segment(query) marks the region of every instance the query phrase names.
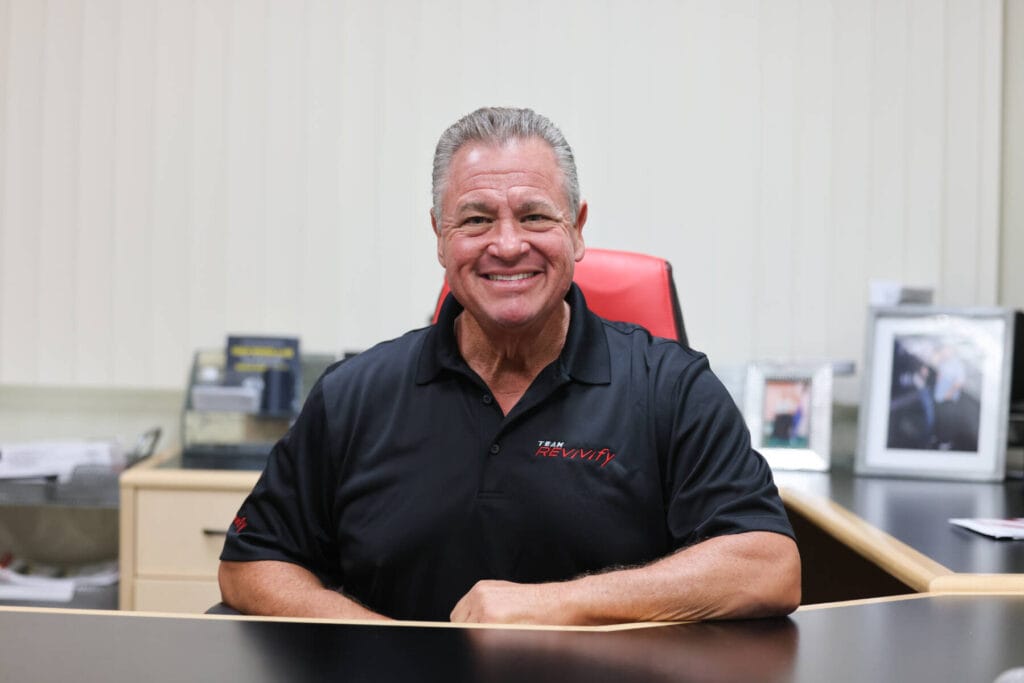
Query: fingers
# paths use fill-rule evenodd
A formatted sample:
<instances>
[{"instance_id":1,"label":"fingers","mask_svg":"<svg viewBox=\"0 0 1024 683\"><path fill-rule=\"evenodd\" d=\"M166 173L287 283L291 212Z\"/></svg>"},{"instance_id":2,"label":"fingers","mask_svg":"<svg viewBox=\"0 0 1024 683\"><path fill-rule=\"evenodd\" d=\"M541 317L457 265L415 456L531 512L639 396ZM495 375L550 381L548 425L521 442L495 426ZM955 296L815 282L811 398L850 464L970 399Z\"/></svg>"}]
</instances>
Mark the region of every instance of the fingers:
<instances>
[{"instance_id":1,"label":"fingers","mask_svg":"<svg viewBox=\"0 0 1024 683\"><path fill-rule=\"evenodd\" d=\"M472 616L472 612L469 604L470 600L470 593L467 594L461 598L450 613L450 621L454 623L476 623Z\"/></svg>"},{"instance_id":2,"label":"fingers","mask_svg":"<svg viewBox=\"0 0 1024 683\"><path fill-rule=\"evenodd\" d=\"M516 617L524 610L525 586L511 582L487 580L477 582L457 603L450 616L451 622L470 623L512 623L520 620Z\"/></svg>"},{"instance_id":3,"label":"fingers","mask_svg":"<svg viewBox=\"0 0 1024 683\"><path fill-rule=\"evenodd\" d=\"M504 581L484 580L476 583L457 603L450 614L451 622L472 623L553 623L551 611L553 601L550 591L546 592L544 584L521 584Z\"/></svg>"}]
</instances>

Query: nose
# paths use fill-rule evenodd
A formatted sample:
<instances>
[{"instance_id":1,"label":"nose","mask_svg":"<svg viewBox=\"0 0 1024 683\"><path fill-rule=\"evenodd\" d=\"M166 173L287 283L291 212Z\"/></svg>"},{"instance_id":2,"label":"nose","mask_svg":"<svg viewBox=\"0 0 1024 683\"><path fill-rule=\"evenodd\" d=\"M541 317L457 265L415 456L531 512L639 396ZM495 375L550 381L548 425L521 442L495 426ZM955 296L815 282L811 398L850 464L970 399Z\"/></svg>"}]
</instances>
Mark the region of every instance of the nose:
<instances>
[{"instance_id":1,"label":"nose","mask_svg":"<svg viewBox=\"0 0 1024 683\"><path fill-rule=\"evenodd\" d=\"M489 253L497 258L506 261L514 261L529 251L529 243L525 238L526 233L515 219L504 217L498 220L492 232L493 237L488 247Z\"/></svg>"}]
</instances>

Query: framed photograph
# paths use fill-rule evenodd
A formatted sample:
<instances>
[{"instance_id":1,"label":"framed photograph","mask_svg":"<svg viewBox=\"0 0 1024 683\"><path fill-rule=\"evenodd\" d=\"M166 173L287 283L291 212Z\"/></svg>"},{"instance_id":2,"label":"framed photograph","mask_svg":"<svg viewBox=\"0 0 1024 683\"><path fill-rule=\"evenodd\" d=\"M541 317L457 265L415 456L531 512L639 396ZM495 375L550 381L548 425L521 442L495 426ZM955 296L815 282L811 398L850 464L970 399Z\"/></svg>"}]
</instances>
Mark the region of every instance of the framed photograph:
<instances>
[{"instance_id":1,"label":"framed photograph","mask_svg":"<svg viewBox=\"0 0 1024 683\"><path fill-rule=\"evenodd\" d=\"M869 315L856 464L856 473L990 481L1002 480L1005 476L1008 417L1015 313L1007 309L949 309L904 306L872 309Z\"/></svg>"},{"instance_id":2,"label":"framed photograph","mask_svg":"<svg viewBox=\"0 0 1024 683\"><path fill-rule=\"evenodd\" d=\"M752 444L767 460L772 469L827 471L830 465L831 419L833 368L829 362L815 365L761 363L752 363L748 368L744 400L744 416L751 434Z\"/></svg>"}]
</instances>

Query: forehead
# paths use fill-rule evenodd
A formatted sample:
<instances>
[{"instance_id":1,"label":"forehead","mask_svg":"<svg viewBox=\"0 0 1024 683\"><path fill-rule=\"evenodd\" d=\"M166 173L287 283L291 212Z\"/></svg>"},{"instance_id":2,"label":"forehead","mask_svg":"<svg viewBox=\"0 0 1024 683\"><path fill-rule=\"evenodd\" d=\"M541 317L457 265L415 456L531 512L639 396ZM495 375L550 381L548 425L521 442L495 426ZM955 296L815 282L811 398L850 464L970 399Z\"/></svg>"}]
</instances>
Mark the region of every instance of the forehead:
<instances>
[{"instance_id":1,"label":"forehead","mask_svg":"<svg viewBox=\"0 0 1024 683\"><path fill-rule=\"evenodd\" d=\"M563 193L563 175L554 152L548 144L539 138L530 138L523 140L513 140L504 144L494 144L471 142L461 146L453 157L449 170L445 199L451 201L472 194L484 193L491 191L506 193L518 190L524 192L543 192L560 201ZM446 205L456 208L447 201Z\"/></svg>"}]
</instances>

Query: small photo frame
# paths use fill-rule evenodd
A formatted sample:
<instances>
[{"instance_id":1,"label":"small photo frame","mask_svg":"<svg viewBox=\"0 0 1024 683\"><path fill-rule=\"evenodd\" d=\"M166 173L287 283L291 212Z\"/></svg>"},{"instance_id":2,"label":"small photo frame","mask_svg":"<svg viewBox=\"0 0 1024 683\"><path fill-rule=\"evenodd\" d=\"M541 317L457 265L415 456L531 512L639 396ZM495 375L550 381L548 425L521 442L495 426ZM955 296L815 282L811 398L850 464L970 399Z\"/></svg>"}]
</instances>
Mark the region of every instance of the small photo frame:
<instances>
[{"instance_id":1,"label":"small photo frame","mask_svg":"<svg viewBox=\"0 0 1024 683\"><path fill-rule=\"evenodd\" d=\"M858 447L855 463L856 473L998 482L1005 477L1007 435L1015 312L1009 309L991 308L942 309L933 307L902 306L871 309L869 314L865 370L860 411Z\"/></svg>"},{"instance_id":2,"label":"small photo frame","mask_svg":"<svg viewBox=\"0 0 1024 683\"><path fill-rule=\"evenodd\" d=\"M744 417L751 434L752 446L763 455L772 469L827 471L831 464L830 454L833 370L831 363L805 364L787 364L761 362L749 364L744 395Z\"/></svg>"}]
</instances>

